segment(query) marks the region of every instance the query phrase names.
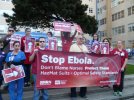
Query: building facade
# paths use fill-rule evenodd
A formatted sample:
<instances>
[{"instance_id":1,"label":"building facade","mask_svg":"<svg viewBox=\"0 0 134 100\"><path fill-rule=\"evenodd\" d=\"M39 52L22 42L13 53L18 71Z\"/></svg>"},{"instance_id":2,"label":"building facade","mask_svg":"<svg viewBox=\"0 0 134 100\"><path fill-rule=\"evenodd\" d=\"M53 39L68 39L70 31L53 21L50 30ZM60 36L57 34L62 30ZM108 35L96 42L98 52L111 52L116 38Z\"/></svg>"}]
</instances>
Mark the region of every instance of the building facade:
<instances>
[{"instance_id":1,"label":"building facade","mask_svg":"<svg viewBox=\"0 0 134 100\"><path fill-rule=\"evenodd\" d=\"M110 38L113 45L114 47L118 40L122 40L126 48L134 48L134 0L97 0L97 19L99 24L98 27L98 33L102 39L103 36Z\"/></svg>"},{"instance_id":2,"label":"building facade","mask_svg":"<svg viewBox=\"0 0 134 100\"><path fill-rule=\"evenodd\" d=\"M96 18L96 0L82 0L82 4L84 4L88 5L88 8L86 12L88 15L93 16Z\"/></svg>"},{"instance_id":3,"label":"building facade","mask_svg":"<svg viewBox=\"0 0 134 100\"><path fill-rule=\"evenodd\" d=\"M0 0L0 34L6 34L7 32L8 26L3 15L3 13L8 13L6 14L12 15L13 13L12 9L13 7L12 2L11 4L11 0Z\"/></svg>"}]
</instances>

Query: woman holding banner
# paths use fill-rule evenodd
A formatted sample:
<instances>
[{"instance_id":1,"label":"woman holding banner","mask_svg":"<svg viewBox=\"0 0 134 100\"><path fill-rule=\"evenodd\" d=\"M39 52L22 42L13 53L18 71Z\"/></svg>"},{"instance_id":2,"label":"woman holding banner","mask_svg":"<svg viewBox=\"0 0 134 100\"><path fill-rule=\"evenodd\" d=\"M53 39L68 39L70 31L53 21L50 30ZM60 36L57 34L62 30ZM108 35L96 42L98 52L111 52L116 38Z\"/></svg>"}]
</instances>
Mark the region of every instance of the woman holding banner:
<instances>
[{"instance_id":1,"label":"woman holding banner","mask_svg":"<svg viewBox=\"0 0 134 100\"><path fill-rule=\"evenodd\" d=\"M99 39L97 34L95 33L93 36L93 40L91 41L91 45L92 53L96 53L96 54L100 53L100 49L99 51L100 46L99 48L100 44Z\"/></svg>"},{"instance_id":2,"label":"woman holding banner","mask_svg":"<svg viewBox=\"0 0 134 100\"><path fill-rule=\"evenodd\" d=\"M15 41L13 44L14 50L13 51L8 53L6 57L6 61L5 59L7 65L9 68L14 67L20 65L22 66L24 64L24 60L26 59L24 52L20 51L20 42L19 41ZM23 96L22 97L23 93L24 79L25 78L23 78L10 82L9 83L9 87L8 87L10 98L10 100L22 100ZM15 93L17 92L17 97Z\"/></svg>"},{"instance_id":3,"label":"woman holding banner","mask_svg":"<svg viewBox=\"0 0 134 100\"><path fill-rule=\"evenodd\" d=\"M117 48L113 49L112 53L115 54L119 55L121 58L121 77L120 84L119 85L115 84L113 87L114 93L115 96L120 95L118 96L122 96L123 87L124 81L124 77L126 66L128 59L128 54L126 50L124 49L123 48L123 42L121 41L117 41Z\"/></svg>"}]
</instances>

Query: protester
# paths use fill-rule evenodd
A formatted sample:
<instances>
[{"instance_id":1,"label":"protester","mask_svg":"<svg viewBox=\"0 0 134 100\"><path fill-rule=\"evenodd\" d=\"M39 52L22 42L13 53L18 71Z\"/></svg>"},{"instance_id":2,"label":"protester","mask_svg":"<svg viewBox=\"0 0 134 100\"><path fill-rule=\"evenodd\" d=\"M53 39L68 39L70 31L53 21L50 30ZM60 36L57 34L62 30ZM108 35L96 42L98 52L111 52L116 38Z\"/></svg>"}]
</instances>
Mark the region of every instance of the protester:
<instances>
[{"instance_id":1,"label":"protester","mask_svg":"<svg viewBox=\"0 0 134 100\"><path fill-rule=\"evenodd\" d=\"M69 52L70 47L72 44L72 42L77 32L76 30L72 36L71 38L70 35L72 33L66 32L61 32L61 36L62 44L62 51L67 52Z\"/></svg>"},{"instance_id":2,"label":"protester","mask_svg":"<svg viewBox=\"0 0 134 100\"><path fill-rule=\"evenodd\" d=\"M25 52L26 39L27 40L31 40L32 42L31 34L30 36L31 32L31 29L30 28L26 28L25 31L25 36L21 38L21 49L25 54L26 56L26 60L24 62L24 68L26 77L24 79L24 83L25 81L24 86L26 87L30 86L30 74L31 64L29 60L30 54L30 52Z\"/></svg>"},{"instance_id":3,"label":"protester","mask_svg":"<svg viewBox=\"0 0 134 100\"><path fill-rule=\"evenodd\" d=\"M93 35L93 40L91 41L91 45L92 53L94 53L99 54L100 52L98 48L99 48L99 42L100 44L98 36L96 33Z\"/></svg>"},{"instance_id":4,"label":"protester","mask_svg":"<svg viewBox=\"0 0 134 100\"><path fill-rule=\"evenodd\" d=\"M93 40L91 41L91 45L98 44L99 44L99 38L97 34L95 34L97 33L93 34Z\"/></svg>"},{"instance_id":5,"label":"protester","mask_svg":"<svg viewBox=\"0 0 134 100\"><path fill-rule=\"evenodd\" d=\"M15 31L13 27L9 26L8 29L7 35L4 36L1 40L2 40L4 44L3 45L3 53L4 51L7 55L8 52L10 52L10 43L11 37L14 33ZM8 85L5 83L3 83L2 88L4 89L8 89Z\"/></svg>"},{"instance_id":6,"label":"protester","mask_svg":"<svg viewBox=\"0 0 134 100\"><path fill-rule=\"evenodd\" d=\"M110 53L113 49L113 47L112 47L110 42L108 38L104 38L102 42L107 43L109 43L109 47Z\"/></svg>"},{"instance_id":7,"label":"protester","mask_svg":"<svg viewBox=\"0 0 134 100\"><path fill-rule=\"evenodd\" d=\"M10 52L10 41L11 37L14 33L14 28L13 27L9 27L8 30L8 32L6 36L2 38L3 44L4 42L4 46L3 49L5 50L2 50L6 53Z\"/></svg>"},{"instance_id":8,"label":"protester","mask_svg":"<svg viewBox=\"0 0 134 100\"><path fill-rule=\"evenodd\" d=\"M46 47L46 39L44 37L40 37L39 40L39 47L38 47L31 53L30 60L32 63L32 71L34 83L34 93L33 100L39 100L40 94L40 92L42 92L43 98L43 100L48 100L48 94L47 89L42 89L40 90L36 88L36 84L37 70L37 66L38 68L37 64L37 60L36 62L37 58L37 55L36 55L38 51L43 50L47 50Z\"/></svg>"},{"instance_id":9,"label":"protester","mask_svg":"<svg viewBox=\"0 0 134 100\"><path fill-rule=\"evenodd\" d=\"M24 61L26 58L24 52L23 53L20 49L20 45L21 46L19 41L15 41L13 44L14 51L13 49L13 51L8 53L6 57L6 61L5 59L7 66L7 67L12 68L10 67L14 67L18 65L22 65L23 67ZM10 100L22 100L23 96L23 90L24 82L24 78L20 78L22 79L19 79L15 81L9 82L8 87L9 92Z\"/></svg>"},{"instance_id":10,"label":"protester","mask_svg":"<svg viewBox=\"0 0 134 100\"><path fill-rule=\"evenodd\" d=\"M53 36L52 32L48 32L47 34L48 38L52 37Z\"/></svg>"},{"instance_id":11,"label":"protester","mask_svg":"<svg viewBox=\"0 0 134 100\"><path fill-rule=\"evenodd\" d=\"M83 36L82 35L78 35L76 38L76 43L72 45L71 44L70 51L71 52L81 52L88 53L88 49L87 48L83 43ZM80 90L80 96L83 98L88 99L86 96L86 94L87 88L85 87L81 87ZM72 88L71 89L71 95L72 99L76 100L77 95L76 92L76 88L74 87ZM80 81L81 81L81 80L80 79Z\"/></svg>"},{"instance_id":12,"label":"protester","mask_svg":"<svg viewBox=\"0 0 134 100\"><path fill-rule=\"evenodd\" d=\"M128 54L126 50L124 49L123 48L123 42L122 41L118 41L117 44L117 48L116 48L111 52L114 54L118 54L121 58L121 76L120 85L115 85L113 86L114 94L115 96L120 95L118 96L122 96L123 87L125 86L123 86L124 82L124 78L126 67L126 66L128 59Z\"/></svg>"},{"instance_id":13,"label":"protester","mask_svg":"<svg viewBox=\"0 0 134 100\"><path fill-rule=\"evenodd\" d=\"M4 65L6 55L4 51L3 53L3 45L4 47L3 42L4 41L0 40L0 87L1 87L3 80L2 72ZM1 94L0 92L0 100L3 100Z\"/></svg>"}]
</instances>

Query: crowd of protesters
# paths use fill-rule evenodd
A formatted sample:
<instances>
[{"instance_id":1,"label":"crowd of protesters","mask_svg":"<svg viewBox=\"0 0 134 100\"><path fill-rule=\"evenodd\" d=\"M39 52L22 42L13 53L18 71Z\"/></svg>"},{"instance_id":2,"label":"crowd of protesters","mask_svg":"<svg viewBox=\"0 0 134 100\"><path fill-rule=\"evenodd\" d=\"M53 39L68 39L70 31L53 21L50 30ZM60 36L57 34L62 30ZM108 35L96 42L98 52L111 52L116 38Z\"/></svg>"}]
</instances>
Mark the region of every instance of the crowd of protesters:
<instances>
[{"instance_id":1,"label":"crowd of protesters","mask_svg":"<svg viewBox=\"0 0 134 100\"><path fill-rule=\"evenodd\" d=\"M40 96L40 92L42 92L42 94L43 100L48 100L48 94L47 89L43 89L39 90L36 88L36 84L37 68L37 63L34 61L37 60L37 55L36 55L38 51L43 50L48 50L46 47L46 38L44 37L40 37L38 43L39 41L39 45L30 53L25 52L25 44L26 40L30 40L32 39L31 34L31 30L30 28L26 28L25 31L25 37L24 35L21 39L21 43L17 41L16 40L13 44L13 51L10 51L10 43L11 35L13 35L15 31L14 28L10 27L8 29L8 33L5 37L0 40L0 70L3 70L4 68L8 68L13 67L17 65L19 65L23 66L25 73L26 77L24 79L22 78L15 81L10 82L7 84L6 85L3 81L2 72L0 71L0 86L3 85L8 87L9 94L10 98L10 100L22 100L23 98L23 86L26 87L30 86L31 84L30 78L32 73L34 84L34 91L33 100L39 100ZM79 32L75 31L73 35L71 36L70 37L71 33L63 32L61 32L62 47L62 51L65 52L78 52L91 53L100 54L100 51L92 51L88 49L84 43L84 38L82 34L78 34L77 36L75 35ZM117 55L121 56L121 66L122 64L121 71L121 78L120 85L114 84L116 85L113 85L114 94L115 96L118 95L122 96L123 87L124 77L126 66L128 58L128 54L124 48L123 47L123 43L121 40L117 41L117 48L112 49L114 48L111 45L110 41L108 38L104 38L102 42L110 44L109 45L111 54L119 54ZM91 40L87 42L91 47L95 46L100 43L97 33L93 35L93 40ZM85 87L80 87L80 95L83 99L84 98L88 99L86 95L87 88ZM72 87L71 90L71 96L72 100L77 98L76 87ZM48 38L52 37L54 35L50 32L47 33ZM76 43L73 44L72 41L73 41L76 36ZM0 100L2 100L2 97L0 92Z\"/></svg>"}]
</instances>

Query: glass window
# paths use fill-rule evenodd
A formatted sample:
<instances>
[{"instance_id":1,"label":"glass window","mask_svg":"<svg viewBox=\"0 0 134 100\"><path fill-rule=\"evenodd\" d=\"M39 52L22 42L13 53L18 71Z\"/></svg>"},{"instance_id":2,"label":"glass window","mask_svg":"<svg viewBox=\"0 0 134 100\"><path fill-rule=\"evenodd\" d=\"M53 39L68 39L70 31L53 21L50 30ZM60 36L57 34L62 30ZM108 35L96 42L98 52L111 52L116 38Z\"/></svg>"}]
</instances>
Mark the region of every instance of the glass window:
<instances>
[{"instance_id":1,"label":"glass window","mask_svg":"<svg viewBox=\"0 0 134 100\"><path fill-rule=\"evenodd\" d=\"M116 19L120 19L121 17L121 15L119 11L118 14L118 18Z\"/></svg>"},{"instance_id":2,"label":"glass window","mask_svg":"<svg viewBox=\"0 0 134 100\"><path fill-rule=\"evenodd\" d=\"M132 14L134 14L134 6L132 6Z\"/></svg>"},{"instance_id":3,"label":"glass window","mask_svg":"<svg viewBox=\"0 0 134 100\"><path fill-rule=\"evenodd\" d=\"M122 10L121 13L121 18L124 18L124 10Z\"/></svg>"},{"instance_id":4,"label":"glass window","mask_svg":"<svg viewBox=\"0 0 134 100\"><path fill-rule=\"evenodd\" d=\"M128 8L128 16L131 15L131 8L132 7Z\"/></svg>"},{"instance_id":5,"label":"glass window","mask_svg":"<svg viewBox=\"0 0 134 100\"><path fill-rule=\"evenodd\" d=\"M114 21L115 20L117 20L118 16L116 12L115 17Z\"/></svg>"},{"instance_id":6,"label":"glass window","mask_svg":"<svg viewBox=\"0 0 134 100\"><path fill-rule=\"evenodd\" d=\"M114 13L112 16L112 21L114 21Z\"/></svg>"}]
</instances>

